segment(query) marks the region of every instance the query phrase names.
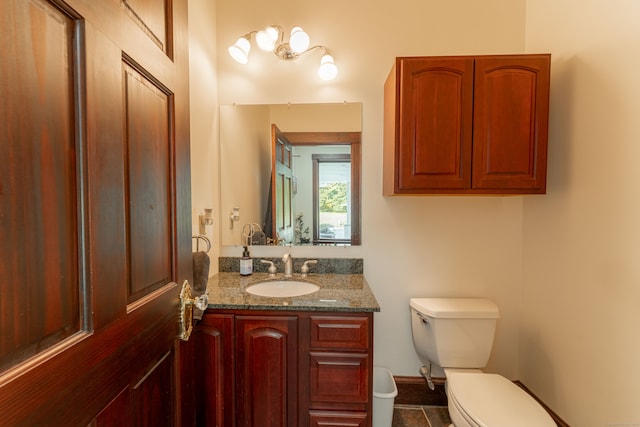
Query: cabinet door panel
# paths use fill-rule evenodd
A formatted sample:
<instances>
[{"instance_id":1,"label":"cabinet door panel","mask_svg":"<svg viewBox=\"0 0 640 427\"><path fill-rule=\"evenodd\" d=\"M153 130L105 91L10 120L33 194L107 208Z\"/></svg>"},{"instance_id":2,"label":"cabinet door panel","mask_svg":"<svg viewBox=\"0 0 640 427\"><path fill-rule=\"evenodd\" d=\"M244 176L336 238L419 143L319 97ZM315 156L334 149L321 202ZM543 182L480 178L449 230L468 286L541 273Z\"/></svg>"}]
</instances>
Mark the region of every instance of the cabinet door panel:
<instances>
[{"instance_id":1,"label":"cabinet door panel","mask_svg":"<svg viewBox=\"0 0 640 427\"><path fill-rule=\"evenodd\" d=\"M365 427L367 424L367 414L359 412L340 412L318 411L311 411L310 416L310 427Z\"/></svg>"},{"instance_id":2,"label":"cabinet door panel","mask_svg":"<svg viewBox=\"0 0 640 427\"><path fill-rule=\"evenodd\" d=\"M311 316L311 348L317 348L367 349L369 346L369 340L368 317L322 316Z\"/></svg>"},{"instance_id":3,"label":"cabinet door panel","mask_svg":"<svg viewBox=\"0 0 640 427\"><path fill-rule=\"evenodd\" d=\"M320 407L314 402L367 403L369 398L369 355L365 353L358 353L310 352L310 391L312 407Z\"/></svg>"},{"instance_id":4,"label":"cabinet door panel","mask_svg":"<svg viewBox=\"0 0 640 427\"><path fill-rule=\"evenodd\" d=\"M194 329L192 339L199 356L195 358L196 364L195 375L195 397L196 425L201 426L232 426L235 415L233 392L233 315L205 314L202 320Z\"/></svg>"},{"instance_id":5,"label":"cabinet door panel","mask_svg":"<svg viewBox=\"0 0 640 427\"><path fill-rule=\"evenodd\" d=\"M434 188L460 189L469 188L471 175L469 167L471 155L472 131L473 73L473 58L411 58L403 60L400 73L401 89L397 122L399 126L398 141L398 180L400 190L410 190Z\"/></svg>"},{"instance_id":6,"label":"cabinet door panel","mask_svg":"<svg viewBox=\"0 0 640 427\"><path fill-rule=\"evenodd\" d=\"M297 318L292 316L236 316L236 352L237 420L239 426L258 426L262 427L279 426L283 427L297 425L297 377L298 361Z\"/></svg>"},{"instance_id":7,"label":"cabinet door panel","mask_svg":"<svg viewBox=\"0 0 640 427\"><path fill-rule=\"evenodd\" d=\"M530 189L544 192L546 187L546 169L550 55L528 55L521 56L481 57L476 60L475 79L473 171L472 187L484 189Z\"/></svg>"}]
</instances>

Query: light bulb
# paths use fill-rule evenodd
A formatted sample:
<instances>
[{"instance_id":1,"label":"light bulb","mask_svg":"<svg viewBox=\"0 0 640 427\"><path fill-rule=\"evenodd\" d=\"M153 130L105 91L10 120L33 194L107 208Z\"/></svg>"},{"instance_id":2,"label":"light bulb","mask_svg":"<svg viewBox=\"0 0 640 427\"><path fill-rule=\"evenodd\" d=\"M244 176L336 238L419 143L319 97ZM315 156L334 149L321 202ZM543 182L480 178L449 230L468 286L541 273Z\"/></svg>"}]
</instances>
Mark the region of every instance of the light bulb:
<instances>
[{"instance_id":1,"label":"light bulb","mask_svg":"<svg viewBox=\"0 0 640 427\"><path fill-rule=\"evenodd\" d=\"M318 71L319 77L324 80L332 80L337 76L338 70L334 62L333 57L329 54L325 54L321 59L321 65Z\"/></svg>"},{"instance_id":2,"label":"light bulb","mask_svg":"<svg viewBox=\"0 0 640 427\"><path fill-rule=\"evenodd\" d=\"M231 57L239 63L243 64L247 64L248 60L248 55L251 47L249 40L245 37L240 37L236 42L236 43L228 48L228 51Z\"/></svg>"},{"instance_id":3,"label":"light bulb","mask_svg":"<svg viewBox=\"0 0 640 427\"><path fill-rule=\"evenodd\" d=\"M309 47L310 41L309 37L306 32L303 31L302 28L296 26L292 29L290 38L289 43L292 50L297 53L301 53L305 51Z\"/></svg>"},{"instance_id":4,"label":"light bulb","mask_svg":"<svg viewBox=\"0 0 640 427\"><path fill-rule=\"evenodd\" d=\"M262 50L267 51L273 51L275 47L275 44L278 39L279 35L279 30L272 26L268 26L265 30L259 31L256 35L256 41L258 45Z\"/></svg>"}]
</instances>

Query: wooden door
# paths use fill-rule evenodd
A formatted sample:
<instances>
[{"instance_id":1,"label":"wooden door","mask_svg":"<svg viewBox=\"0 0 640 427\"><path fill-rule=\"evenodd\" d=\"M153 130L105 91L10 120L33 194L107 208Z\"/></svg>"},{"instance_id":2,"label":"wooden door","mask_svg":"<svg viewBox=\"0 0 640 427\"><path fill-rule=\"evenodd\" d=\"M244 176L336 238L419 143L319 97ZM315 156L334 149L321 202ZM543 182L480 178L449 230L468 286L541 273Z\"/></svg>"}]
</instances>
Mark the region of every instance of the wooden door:
<instances>
[{"instance_id":1,"label":"wooden door","mask_svg":"<svg viewBox=\"0 0 640 427\"><path fill-rule=\"evenodd\" d=\"M473 101L473 58L466 57L442 58L403 58L400 63L399 88L400 94L398 102L396 139L397 147L398 189L409 193L427 189L469 189L471 182L472 121Z\"/></svg>"},{"instance_id":2,"label":"wooden door","mask_svg":"<svg viewBox=\"0 0 640 427\"><path fill-rule=\"evenodd\" d=\"M191 279L190 184L188 126L187 0L3 0L0 4L1 51L0 72L0 225L0 425L178 425L181 411L176 402L179 379L178 312L179 283Z\"/></svg>"},{"instance_id":3,"label":"wooden door","mask_svg":"<svg viewBox=\"0 0 640 427\"><path fill-rule=\"evenodd\" d=\"M473 187L479 189L509 189L520 190L524 193L544 193L546 188L547 140L549 94L550 54L536 55L488 56L476 58L474 97L474 118Z\"/></svg>"},{"instance_id":4,"label":"wooden door","mask_svg":"<svg viewBox=\"0 0 640 427\"><path fill-rule=\"evenodd\" d=\"M236 377L237 427L285 427L298 425L298 324L296 316L249 316L237 315L236 320Z\"/></svg>"},{"instance_id":5,"label":"wooden door","mask_svg":"<svg viewBox=\"0 0 640 427\"><path fill-rule=\"evenodd\" d=\"M293 184L292 163L293 155L292 153L293 147L291 143L275 124L272 124L272 216L272 234L273 238L286 243L293 243L294 236L293 227L293 211L292 200Z\"/></svg>"}]
</instances>

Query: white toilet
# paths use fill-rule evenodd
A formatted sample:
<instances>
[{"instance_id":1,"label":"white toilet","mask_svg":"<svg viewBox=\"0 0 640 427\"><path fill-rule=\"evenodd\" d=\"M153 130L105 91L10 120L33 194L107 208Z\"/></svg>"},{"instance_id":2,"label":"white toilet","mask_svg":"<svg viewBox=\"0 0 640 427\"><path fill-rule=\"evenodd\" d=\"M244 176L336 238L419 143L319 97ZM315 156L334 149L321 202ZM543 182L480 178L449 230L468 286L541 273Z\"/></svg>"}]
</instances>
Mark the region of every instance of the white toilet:
<instances>
[{"instance_id":1,"label":"white toilet","mask_svg":"<svg viewBox=\"0 0 640 427\"><path fill-rule=\"evenodd\" d=\"M498 307L491 300L476 298L411 298L410 302L411 314L411 323L414 345L420 359L427 366L435 364L443 368L447 379L446 387L450 417L454 427L556 427L556 424L543 407L527 393L512 382L499 375L484 373L479 369L485 367L492 348L496 322L499 317Z\"/></svg>"}]
</instances>

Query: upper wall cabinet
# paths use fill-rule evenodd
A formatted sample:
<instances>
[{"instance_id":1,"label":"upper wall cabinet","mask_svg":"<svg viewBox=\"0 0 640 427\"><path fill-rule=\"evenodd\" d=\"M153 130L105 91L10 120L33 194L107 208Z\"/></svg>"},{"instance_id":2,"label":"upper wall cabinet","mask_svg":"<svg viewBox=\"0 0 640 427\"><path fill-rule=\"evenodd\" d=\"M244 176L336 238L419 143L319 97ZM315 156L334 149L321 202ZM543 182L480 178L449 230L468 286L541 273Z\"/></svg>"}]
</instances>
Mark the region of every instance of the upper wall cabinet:
<instances>
[{"instance_id":1,"label":"upper wall cabinet","mask_svg":"<svg viewBox=\"0 0 640 427\"><path fill-rule=\"evenodd\" d=\"M385 84L384 117L384 195L420 194L544 194L546 189L547 142L549 95L550 54L534 55L461 56L451 57L397 57Z\"/></svg>"}]
</instances>

